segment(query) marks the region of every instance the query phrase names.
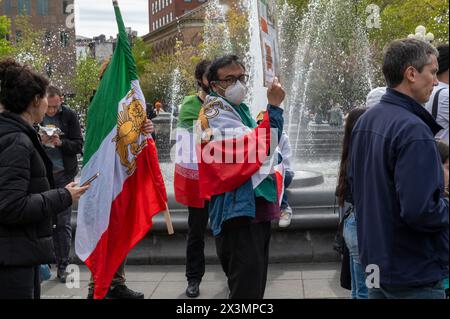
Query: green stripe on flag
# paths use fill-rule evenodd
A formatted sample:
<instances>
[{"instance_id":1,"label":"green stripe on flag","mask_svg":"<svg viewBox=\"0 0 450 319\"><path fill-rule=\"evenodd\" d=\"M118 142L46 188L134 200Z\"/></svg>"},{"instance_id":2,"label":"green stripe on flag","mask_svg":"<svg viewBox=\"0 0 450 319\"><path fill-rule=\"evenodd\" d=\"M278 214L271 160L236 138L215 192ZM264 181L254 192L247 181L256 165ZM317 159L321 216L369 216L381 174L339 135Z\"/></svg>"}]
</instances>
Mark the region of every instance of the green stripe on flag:
<instances>
[{"instance_id":1,"label":"green stripe on flag","mask_svg":"<svg viewBox=\"0 0 450 319\"><path fill-rule=\"evenodd\" d=\"M118 104L131 89L131 81L138 79L137 75L136 66L120 11L116 2L114 8L119 31L119 35L116 47L112 58L104 74L94 98L89 107L87 117L87 126L86 137L83 160L85 166L92 156L98 149L104 140L110 133L117 123L118 108Z\"/></svg>"}]
</instances>

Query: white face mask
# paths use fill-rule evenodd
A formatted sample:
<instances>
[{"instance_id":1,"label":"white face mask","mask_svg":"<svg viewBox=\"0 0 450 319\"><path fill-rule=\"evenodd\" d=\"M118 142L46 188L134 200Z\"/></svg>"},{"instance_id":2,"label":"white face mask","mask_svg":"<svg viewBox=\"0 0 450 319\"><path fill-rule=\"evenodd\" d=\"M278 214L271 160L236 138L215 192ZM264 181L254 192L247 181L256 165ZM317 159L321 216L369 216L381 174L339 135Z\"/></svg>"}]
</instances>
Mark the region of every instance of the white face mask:
<instances>
[{"instance_id":1,"label":"white face mask","mask_svg":"<svg viewBox=\"0 0 450 319\"><path fill-rule=\"evenodd\" d=\"M247 87L243 85L241 81L237 80L235 84L228 87L225 91L225 98L230 102L236 105L240 105L244 99L247 93Z\"/></svg>"}]
</instances>

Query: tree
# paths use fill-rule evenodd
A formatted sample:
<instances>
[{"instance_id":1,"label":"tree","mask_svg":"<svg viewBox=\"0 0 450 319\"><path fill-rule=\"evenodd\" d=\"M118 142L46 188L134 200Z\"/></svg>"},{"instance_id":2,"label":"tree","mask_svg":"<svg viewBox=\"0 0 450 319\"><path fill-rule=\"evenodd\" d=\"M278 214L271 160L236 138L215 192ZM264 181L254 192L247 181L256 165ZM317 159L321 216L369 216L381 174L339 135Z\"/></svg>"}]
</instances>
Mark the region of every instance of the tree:
<instances>
[{"instance_id":1,"label":"tree","mask_svg":"<svg viewBox=\"0 0 450 319\"><path fill-rule=\"evenodd\" d=\"M93 90L97 87L99 80L99 76L100 66L96 60L92 57L81 57L77 62L75 76L72 78L71 85L76 93L70 100L71 106L76 110L80 117L82 123L84 124L86 118L88 106L89 106L91 98L93 94Z\"/></svg>"},{"instance_id":2,"label":"tree","mask_svg":"<svg viewBox=\"0 0 450 319\"><path fill-rule=\"evenodd\" d=\"M11 20L6 16L0 16L0 59L3 58L10 56L11 54L14 50L14 48L11 43L7 38L11 31Z\"/></svg>"},{"instance_id":3,"label":"tree","mask_svg":"<svg viewBox=\"0 0 450 319\"><path fill-rule=\"evenodd\" d=\"M136 38L133 44L132 51L134 58L136 62L137 70L139 76L143 75L145 71L146 65L148 65L149 64L153 54L153 50L151 45L145 43L143 39L141 38Z\"/></svg>"},{"instance_id":4,"label":"tree","mask_svg":"<svg viewBox=\"0 0 450 319\"><path fill-rule=\"evenodd\" d=\"M448 43L449 11L449 0L425 0L421 1L407 0L394 0L387 3L381 1L382 8L381 15L381 29L371 29L370 32L371 39L377 44L380 49L393 40L400 38L406 38L410 33L415 33L415 29L418 25L422 25L426 27L428 32L432 32L435 36L435 43ZM366 2L373 2L369 0Z\"/></svg>"},{"instance_id":5,"label":"tree","mask_svg":"<svg viewBox=\"0 0 450 319\"><path fill-rule=\"evenodd\" d=\"M43 52L44 43L43 42L45 32L41 29L37 29L31 25L27 16L17 16L15 20L16 30L21 32L16 34L16 42L14 46L13 57L20 63L29 65L39 72L46 73L45 66L48 59Z\"/></svg>"}]
</instances>

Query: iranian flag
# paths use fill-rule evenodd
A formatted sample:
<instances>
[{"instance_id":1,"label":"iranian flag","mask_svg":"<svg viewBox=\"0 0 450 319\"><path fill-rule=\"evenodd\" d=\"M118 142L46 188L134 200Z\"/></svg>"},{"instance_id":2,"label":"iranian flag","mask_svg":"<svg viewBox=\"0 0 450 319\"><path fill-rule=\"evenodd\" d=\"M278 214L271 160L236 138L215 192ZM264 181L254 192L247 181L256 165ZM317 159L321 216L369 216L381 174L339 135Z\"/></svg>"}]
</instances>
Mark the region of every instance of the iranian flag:
<instances>
[{"instance_id":1,"label":"iranian flag","mask_svg":"<svg viewBox=\"0 0 450 319\"><path fill-rule=\"evenodd\" d=\"M146 119L146 103L140 87L136 71L136 67L117 1L113 1L119 32L117 44L114 54L104 74L96 94L89 108L87 120L88 121L84 154L84 164L81 175L81 183L96 174L100 174L79 202L75 247L77 255L91 270L95 283L94 298L99 299L105 296L115 273L131 249L145 236L152 226L152 216L167 209L167 197L164 183L160 169L154 139L141 133L141 128Z\"/></svg>"}]
</instances>

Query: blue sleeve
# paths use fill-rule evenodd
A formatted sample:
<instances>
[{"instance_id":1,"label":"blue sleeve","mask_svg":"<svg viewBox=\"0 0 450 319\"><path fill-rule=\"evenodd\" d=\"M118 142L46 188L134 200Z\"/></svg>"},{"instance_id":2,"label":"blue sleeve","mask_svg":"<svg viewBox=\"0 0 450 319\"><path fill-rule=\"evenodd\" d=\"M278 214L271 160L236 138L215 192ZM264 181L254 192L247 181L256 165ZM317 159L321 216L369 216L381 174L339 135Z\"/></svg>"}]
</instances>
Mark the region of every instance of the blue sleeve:
<instances>
[{"instance_id":1,"label":"blue sleeve","mask_svg":"<svg viewBox=\"0 0 450 319\"><path fill-rule=\"evenodd\" d=\"M437 232L449 227L449 204L448 199L443 196L444 182L443 169L435 142L434 140L423 139L410 142L400 148L395 168L395 185L400 204L400 217L412 228L422 232Z\"/></svg>"},{"instance_id":2,"label":"blue sleeve","mask_svg":"<svg viewBox=\"0 0 450 319\"><path fill-rule=\"evenodd\" d=\"M284 111L280 107L276 107L269 104L267 107L267 110L269 113L270 122L271 128L274 128L278 130L278 144L280 140L282 135L284 123L283 113Z\"/></svg>"}]
</instances>

